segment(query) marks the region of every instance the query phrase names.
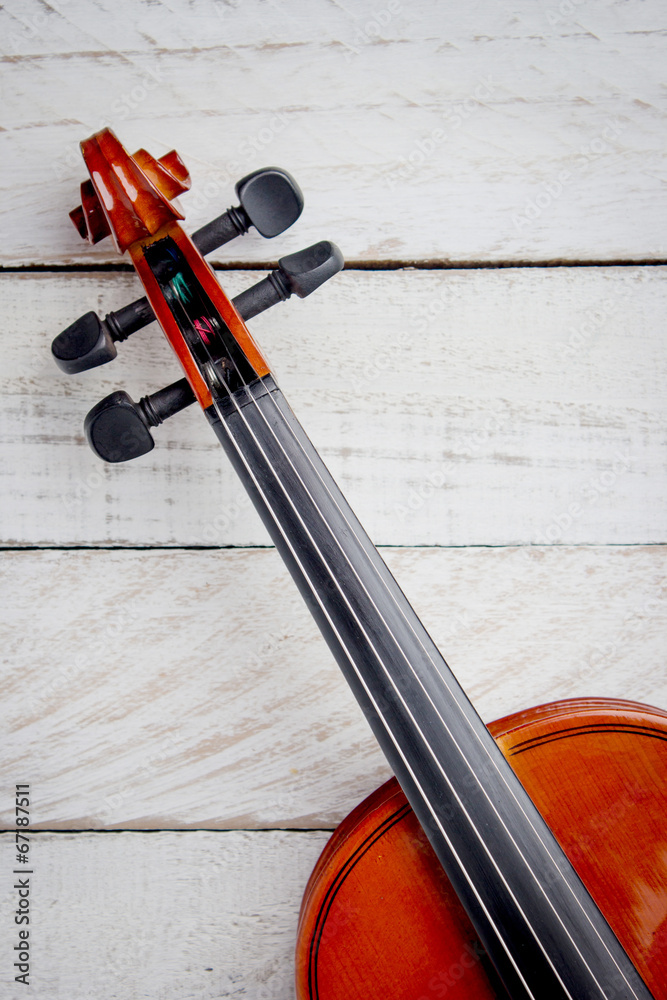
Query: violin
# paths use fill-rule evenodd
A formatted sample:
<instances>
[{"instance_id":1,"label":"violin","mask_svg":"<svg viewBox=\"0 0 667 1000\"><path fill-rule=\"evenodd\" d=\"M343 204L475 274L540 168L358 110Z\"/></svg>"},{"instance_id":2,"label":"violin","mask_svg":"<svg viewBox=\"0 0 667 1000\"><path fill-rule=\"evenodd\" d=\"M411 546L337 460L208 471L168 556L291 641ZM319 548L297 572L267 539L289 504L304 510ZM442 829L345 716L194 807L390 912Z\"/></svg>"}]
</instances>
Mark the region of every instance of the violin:
<instances>
[{"instance_id":1,"label":"violin","mask_svg":"<svg viewBox=\"0 0 667 1000\"><path fill-rule=\"evenodd\" d=\"M284 397L244 321L294 293L303 297L341 270L344 258L328 240L284 258L270 276L230 301L203 255L254 226L266 238L283 232L301 213L304 199L293 177L277 168L254 172L236 185L240 204L189 238L179 224L183 217L175 198L190 185L187 171L175 151L156 160L143 149L131 156L107 128L80 144L90 178L81 187L81 205L70 214L80 233L93 244L110 234L120 254L128 250L146 297L102 320L88 312L54 339L53 354L63 371L78 372L112 360L118 343L156 317L184 370L180 381L135 403L125 392L111 393L85 417L86 436L97 456L114 463L146 454L154 445L151 428L196 400L231 461L336 659L395 774L343 821L325 848L307 885L300 913L296 954L296 990L299 1000L431 1000L442 997L471 1000L667 1000L667 711L621 700L581 699L545 704L485 726L343 496Z\"/></svg>"}]
</instances>

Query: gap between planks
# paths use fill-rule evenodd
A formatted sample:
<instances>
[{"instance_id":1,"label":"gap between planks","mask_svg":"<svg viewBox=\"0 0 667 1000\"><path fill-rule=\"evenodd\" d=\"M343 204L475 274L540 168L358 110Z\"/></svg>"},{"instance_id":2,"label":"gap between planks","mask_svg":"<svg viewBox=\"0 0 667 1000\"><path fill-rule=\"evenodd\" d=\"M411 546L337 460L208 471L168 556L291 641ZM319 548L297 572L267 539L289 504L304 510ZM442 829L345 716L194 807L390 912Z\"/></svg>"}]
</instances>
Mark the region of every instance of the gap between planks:
<instances>
[{"instance_id":1,"label":"gap between planks","mask_svg":"<svg viewBox=\"0 0 667 1000\"><path fill-rule=\"evenodd\" d=\"M223 545L192 545L177 543L173 545L155 544L145 544L89 545L60 543L54 544L18 545L14 546L4 545L0 546L0 553L40 552L47 551L63 552L92 551L125 551L174 552L191 551L196 552L274 550L275 546L271 544L231 543ZM583 542L539 544L527 543L506 544L480 543L473 542L458 544L417 543L391 544L378 544L374 547L379 551L404 550L464 550L468 549L509 550L520 550L589 549L593 548L614 549L629 549L639 547L666 547L667 543L659 541L651 542L636 541L622 542Z\"/></svg>"},{"instance_id":2,"label":"gap between planks","mask_svg":"<svg viewBox=\"0 0 667 1000\"><path fill-rule=\"evenodd\" d=\"M474 260L426 260L400 259L381 261L350 260L345 262L344 271L441 270L494 270L516 268L546 269L575 267L579 268L640 266L655 267L667 265L667 258L648 258L592 259L586 260L562 258L540 261L506 259L494 261ZM68 265L36 264L9 266L0 266L0 274L5 273L134 273L134 266L124 263L72 264ZM215 271L233 271L237 270L256 271L278 267L278 258L261 262L239 260L222 262L208 259Z\"/></svg>"},{"instance_id":3,"label":"gap between planks","mask_svg":"<svg viewBox=\"0 0 667 1000\"><path fill-rule=\"evenodd\" d=\"M176 834L205 832L218 834L235 833L251 834L298 833L308 833L313 832L332 833L337 829L337 825L330 825L323 824L307 826L225 827L212 827L204 825L193 827L172 827L148 828L118 827L110 829L103 829L91 827L71 828L42 828L29 830L32 836L53 835L89 834L120 834L124 833L139 834L153 834L172 833ZM14 826L0 826L0 833L15 833Z\"/></svg>"}]
</instances>

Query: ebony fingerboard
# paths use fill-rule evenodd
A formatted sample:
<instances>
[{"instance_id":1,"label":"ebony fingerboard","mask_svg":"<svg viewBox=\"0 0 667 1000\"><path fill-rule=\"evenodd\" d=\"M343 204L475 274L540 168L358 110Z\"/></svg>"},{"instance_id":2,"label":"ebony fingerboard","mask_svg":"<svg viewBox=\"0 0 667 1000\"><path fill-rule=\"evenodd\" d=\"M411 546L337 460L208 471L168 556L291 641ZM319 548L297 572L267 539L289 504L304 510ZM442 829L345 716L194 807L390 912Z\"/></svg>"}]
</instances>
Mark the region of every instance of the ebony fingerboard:
<instances>
[{"instance_id":1,"label":"ebony fingerboard","mask_svg":"<svg viewBox=\"0 0 667 1000\"><path fill-rule=\"evenodd\" d=\"M511 997L539 1000L626 1000L652 997L487 730L327 470L270 375L230 395L223 392L206 413L319 626Z\"/></svg>"}]
</instances>

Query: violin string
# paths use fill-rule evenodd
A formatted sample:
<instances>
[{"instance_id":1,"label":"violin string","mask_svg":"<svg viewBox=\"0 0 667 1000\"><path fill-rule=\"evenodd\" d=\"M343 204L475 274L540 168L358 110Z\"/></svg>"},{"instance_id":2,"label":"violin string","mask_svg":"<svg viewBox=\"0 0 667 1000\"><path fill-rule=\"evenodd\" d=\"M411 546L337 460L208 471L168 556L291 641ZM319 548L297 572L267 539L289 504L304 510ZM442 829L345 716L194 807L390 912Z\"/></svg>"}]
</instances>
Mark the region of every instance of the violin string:
<instances>
[{"instance_id":1,"label":"violin string","mask_svg":"<svg viewBox=\"0 0 667 1000\"><path fill-rule=\"evenodd\" d=\"M480 789L534 881L600 990L602 989L593 972L558 912L540 880L511 833L484 786L479 779L476 769L466 757L465 752L455 739L446 721L392 630L370 592L363 582L354 565L332 531L330 533L338 548L395 644L411 673L421 688ZM467 721L465 709L461 703L461 696L467 701L473 713L477 714L442 656L436 648L440 658L454 682L454 687L450 683L448 677L440 670L431 650L427 647L400 603L396 602L385 579L373 562L356 529L308 453L300 444L283 411L274 398L272 393L268 392L269 401L285 428L294 438L303 457L336 508L359 547L360 551L394 606L435 669L463 717ZM551 861L562 885L567 889L609 957L635 997L635 992L604 939L570 883L564 876L550 848L526 811L510 782L504 768L505 762L500 750L494 755L475 729L469 726L469 730L493 766L497 775L515 802L521 813ZM457 799L471 826L511 895L509 888L481 833L475 826L449 779L427 738L423 733L377 650L373 647L374 654L402 702L421 738ZM308 487L268 421L252 392L247 392L270 433L298 478L301 485L324 522L327 523ZM248 422L243 418L258 447L261 447ZM346 602L361 628L361 623L353 608ZM266 453L261 449L267 463L275 474ZM396 583L383 560L384 568ZM244 388L248 390L248 385L244 382Z\"/></svg>"},{"instance_id":2,"label":"violin string","mask_svg":"<svg viewBox=\"0 0 667 1000\"><path fill-rule=\"evenodd\" d=\"M398 639L393 633L380 608L359 575L355 567L332 531L331 536L337 544L341 554L354 574L360 587L365 593L394 642L405 663L431 705L441 723L469 770L480 790L495 814L498 821L513 844L520 858L577 952L589 970L592 978L595 978L577 944L565 924L545 888L512 834L478 775L477 770L467 758L464 750L454 737L449 725L431 696ZM439 669L431 651L425 644L401 605L395 601L386 581L373 562L350 520L306 451L301 448L301 453L343 519L347 527L356 540L361 552L396 609L435 669L462 716L466 719L465 709L461 703L460 696L466 697L452 673L453 687L448 677ZM611 960L625 980L625 975L569 882L564 876L550 848L517 796L502 766L506 762L498 749L499 761L473 727L468 727L470 731L494 768L496 773L513 799L527 823L544 849L560 879L561 884L566 888L590 925ZM511 891L496 861L492 855L479 829L475 826L450 780L438 756L423 733L377 650L373 646L373 652L409 715L422 740L451 789L476 835L511 895ZM281 443L253 396L252 401L260 414L267 428L290 465L315 508L325 520L315 500L302 477ZM274 398L271 392L267 392L271 404L289 433L295 436L283 411ZM445 668L452 672L442 657ZM521 912L518 903L515 898L516 907ZM353 614L359 620L354 610L350 607ZM259 446L257 439L254 435L255 443ZM601 989L599 983L595 980L597 986ZM268 464L266 453L264 457Z\"/></svg>"},{"instance_id":3,"label":"violin string","mask_svg":"<svg viewBox=\"0 0 667 1000\"><path fill-rule=\"evenodd\" d=\"M395 684L394 681L386 667L382 657L375 648L370 638L366 636L367 641L373 650L373 652L380 666L386 674L389 681L396 691L410 717L424 744L433 757L436 763L442 772L444 777L458 801L470 824L472 829L475 831L482 846L486 851L491 861L498 872L498 874L507 887L510 894L514 898L498 865L488 848L488 846L485 842L483 837L471 819L449 779L428 740L421 730L413 716L409 708ZM385 620L370 594L363 584L356 571L354 566L348 557L342 546L338 545L342 556L348 563L367 595L385 626L388 632L402 656L411 672L424 691L435 710L442 723L449 733L451 738L451 733L445 721L442 717L437 707L433 702L420 679L419 676L412 666L409 659L396 636L392 634L391 630ZM242 383L242 386L245 390L250 402L254 405L261 418L268 430L275 440L276 444L283 454L284 458L288 461L301 483L304 489L308 494L313 505L323 519L324 517L319 509L317 504L300 475L299 471L295 467L288 454L284 449L279 439L267 419L262 409L259 405L247 382L238 370L238 368L233 360L234 367L237 368L237 373ZM390 597L393 596L389 590L385 580L383 580L376 567L372 562L365 547L358 537L354 528L350 523L345 513L340 507L335 496L332 495L327 484L322 478L317 468L312 462L309 455L300 447L300 449L309 463L313 471L322 484L341 515L354 535L359 545L362 552L375 572L378 579L383 585ZM252 428L242 412L243 408L238 405L233 393L229 391L226 385L227 394L227 398L231 400L234 407L240 419L247 429L254 441L256 446L261 452L267 465L271 470L276 478L276 481L290 503L292 502L287 495L284 487L263 448L256 436ZM248 464L240 449L230 433L226 423L225 418L216 400L214 399L215 408L228 436L231 441L236 452L242 460L244 465L248 468ZM514 844L520 856L526 865L528 870L543 893L548 901L548 898L539 880L524 857L518 845L503 822L501 817L497 814L497 810L493 807L496 812L501 823L505 828L508 835ZM509 785L505 776L502 772L497 761L492 756L489 750L480 739L476 731L474 734L493 763L499 775L515 798L513 791ZM400 610L405 622L418 640L424 651L435 666L435 663L432 653L424 645L402 608ZM288 423L284 413L278 405L271 392L269 390L268 394L271 404L288 431L293 434L293 432ZM493 806L486 791L477 778L474 770L467 759L465 753L452 737L452 740L460 753L462 758L466 763L478 782L481 789L491 804ZM363 630L363 627L354 609L347 600L341 589L337 584L333 573L331 567L327 567L330 575L332 579L337 586L351 613ZM264 501L268 508L273 520L285 541L289 544L289 540L279 523L271 511L269 503L264 496ZM518 910L533 933L538 943L544 952L542 944L539 937L522 911L517 901L514 900ZM441 829L446 840L448 840L440 823L434 813L427 798L420 787L421 794L426 805ZM575 948L579 953L584 964L589 970L591 976L600 990L601 988L597 982L593 973L588 966L583 955L582 955L566 929L563 925ZM376 706L375 706L393 742L397 744L391 733L391 728ZM308 533L314 545L314 540L305 524L300 517L295 506L291 504L296 514L302 522L304 528ZM355 670L366 687L362 677L357 669L353 659L346 648L346 654L350 659ZM451 687L447 685L450 692L454 698L460 711L463 711L459 701ZM321 603L315 589L308 579L307 581L320 605ZM319 555L323 562L327 565L326 560L318 548ZM556 917L562 922L558 913L552 905ZM553 968L550 958L545 951L545 956ZM560 875L560 872L553 858L551 859ZM207 347L206 348L207 352L213 364L213 358L211 357ZM567 886L571 889L567 880L563 880ZM553 970L560 981L557 970ZM327 613L330 624L335 628ZM259 485L253 476L257 489ZM531 823L538 837L539 833ZM526 815L524 810L524 815L529 822L531 821ZM332 537L337 543L337 540L332 532ZM494 930L498 935L498 930L494 926ZM322 606L322 610L326 613L326 609ZM597 930L589 919L597 934ZM604 945L604 941L600 938L602 944ZM298 445L300 444L296 438L295 439ZM606 951L610 950L605 945ZM461 867L460 859L457 859ZM400 753L400 747L397 747ZM341 640L338 635L339 641Z\"/></svg>"},{"instance_id":4,"label":"violin string","mask_svg":"<svg viewBox=\"0 0 667 1000\"><path fill-rule=\"evenodd\" d=\"M580 949L538 877L502 818L487 791L480 781L475 769L466 756L464 751L455 739L446 721L427 690L398 639L393 633L383 614L357 572L355 567L333 532L330 532L341 554L354 574L360 586L364 591L392 639L410 671L426 696L459 753L509 838L513 844L518 854L552 911L590 975L598 989L602 992L602 988ZM498 874L513 900L517 909L530 929L557 977L561 983L560 977L536 932L525 915L510 888L496 860L493 856L483 836L474 823L450 780L439 759L420 727L387 668L382 657L378 652L368 635L366 639L380 665L404 706L415 728L450 788L460 807ZM618 963L569 882L563 875L551 851L518 799L498 761L494 757L474 729L469 727L488 757L492 762L497 773L514 799L521 812L546 852L560 878L561 884L565 886L581 910L610 959L624 978L629 988L633 989ZM269 390L267 395L272 406L288 432L294 437L304 457L324 488L359 545L360 550L375 573L376 578L382 585L390 599L394 599L386 583L371 560L365 547L359 538L354 527L341 507L308 454L300 445L281 408ZM326 523L324 516L319 509L317 503L290 457L270 424L247 383L244 379L243 387L247 392L250 402L256 409L269 432L273 437L278 447L298 478L300 483L314 507ZM315 546L322 561L326 562L322 553L316 545L311 535L275 472L268 457L241 410L233 399L233 403L239 416L252 436L255 444L261 452L268 466L274 474L283 492L287 498ZM432 654L426 647L402 608L398 605L401 616L413 634L428 657L432 665L438 669ZM465 713L457 696L459 691L463 694L461 689L452 688L446 677L438 670L440 676L460 711L465 717ZM330 575L361 629L366 634L361 621L338 584L330 567L328 567ZM216 410L220 418L224 423L224 417L216 405ZM429 810L433 814L428 798L424 798ZM232 394L228 392L228 398L232 398ZM281 535L286 537L281 527Z\"/></svg>"},{"instance_id":5,"label":"violin string","mask_svg":"<svg viewBox=\"0 0 667 1000\"><path fill-rule=\"evenodd\" d=\"M443 837L454 859L469 885L496 936L503 946L508 957L531 999L535 999L499 929L488 910L456 849L431 804L382 711L370 691L362 673L358 668L354 657L336 626L292 543L274 514L270 503L253 470L231 432L214 391L212 391L213 404L227 438L247 472L262 499L266 510L279 533L287 545L314 597L332 629L352 668L358 677L378 717L381 721ZM297 516L348 608L359 627L363 631L363 625L338 584L331 568L317 546L310 532L288 494L272 464L249 424L238 401L227 385L218 378L216 383L224 387L227 400L231 401L235 412L252 437L274 477L277 484ZM232 358L232 363L247 395L261 415L264 422L268 424L257 403L251 389ZM383 660L367 635L367 641L382 669L387 673ZM210 360L210 365L214 367L214 360L207 345L203 345ZM284 451L280 442L276 439L278 445L289 462L289 457ZM403 652L396 638L392 636L398 649ZM428 745L426 737L420 732L423 741ZM410 715L416 728L416 720ZM449 778L443 775L450 785Z\"/></svg>"},{"instance_id":6,"label":"violin string","mask_svg":"<svg viewBox=\"0 0 667 1000\"><path fill-rule=\"evenodd\" d=\"M490 860L513 900L517 910L532 933L537 943L555 974L564 989L566 989L557 970L554 966L538 934L521 908L510 888L496 860L490 851L482 835L471 818L460 799L442 765L426 737L419 726L410 709L397 687L382 657L378 652L369 636L367 635L360 619L344 593L340 587L330 566L327 566L329 574L359 627L364 632L368 644L371 648L381 668L403 704L412 721L414 728L419 734L424 745L430 753L459 804L469 823L471 828L477 836L480 843L488 855ZM478 780L474 769L468 760L463 750L460 746L454 739L445 721L425 689L418 675L412 666L409 659L396 636L392 632L377 606L364 586L355 569L344 550L339 544L332 531L331 536L338 546L341 554L357 577L360 584L373 604L387 631L393 640L398 650L405 661L408 668L422 688L429 699L442 723L449 733L452 740L462 758L477 781L481 789L494 809L509 838L523 861L527 869L540 889L571 942L575 950L579 955L584 966L588 971L598 990L602 993L603 989L598 982L593 971L588 964L584 956L564 924L560 915L556 910L532 868L523 855L516 841L498 814L486 791ZM252 437L255 445L261 453L268 467L274 475L277 483L300 521L304 529L308 534L314 547L316 548L323 562L327 565L326 560L316 544L309 530L287 492L263 447L242 411L244 408L239 406L234 394L229 391L226 385L227 397L232 403L239 418L245 426L248 432ZM232 362L237 371L237 375L242 383L242 387L246 392L250 404L253 405L259 414L261 419L274 439L279 449L296 474L304 490L308 495L314 507L324 521L324 517L321 513L316 502L310 493L298 470L295 466L267 419L248 384L239 371L233 358ZM584 914L587 918L596 935L614 963L625 979L622 971L614 959L604 941L589 916L582 907ZM567 881L562 879L562 874L559 869L535 827L531 822L531 826L543 845L547 851L563 882L571 892L575 900L576 898L574 891ZM267 394L270 398L270 402L276 412L284 424L288 431L292 432L286 419L284 414L269 391ZM421 786L418 786L424 802L438 824L444 836L444 831L435 814ZM214 398L214 405L220 419L226 430L228 430L224 416L219 407L216 400ZM301 449L302 453L310 464L312 469L326 488L317 469L310 460L309 456ZM341 515L343 515L348 526L353 531L352 527L328 489L327 487L327 492L338 508ZM390 731L390 727L384 718L382 718L384 725L400 753L400 749ZM288 541L287 537L274 516L273 521L278 527L283 538ZM240 450L234 441L234 446L237 454L243 459L247 469L248 463L244 460ZM363 682L363 680L353 660L347 651L348 658L352 659L352 664L357 674ZM430 661L435 665L431 654L423 647L423 643L421 643L424 651L428 653ZM387 587L385 583L377 573L376 567L371 564L372 568L376 571L376 576ZM401 613L413 632L414 630L401 609ZM465 873L466 878L468 874L457 857L459 865ZM494 925L494 931L498 936L498 930ZM315 591L309 580L308 582L312 590ZM367 557L364 547L361 546L362 550ZM358 537L354 531L355 537L359 543ZM460 703L456 705L461 709ZM632 989L631 985L628 982L628 986ZM499 770L497 764L495 769ZM318 596L318 603L321 604ZM210 362L213 363L212 357ZM210 357L210 353L206 347ZM387 592L391 595L387 588ZM445 838L449 842L449 838ZM451 688L448 687L451 693Z\"/></svg>"},{"instance_id":7,"label":"violin string","mask_svg":"<svg viewBox=\"0 0 667 1000\"><path fill-rule=\"evenodd\" d=\"M213 404L227 438L260 496L273 523L286 544L315 600L335 635L350 665L363 687L376 715L383 725L398 754L403 762L450 851L453 858L470 887L492 930L500 942L523 985L530 1000L538 1000L530 989L514 957L511 949L489 911L441 821L432 807L424 789L406 757L390 725L369 688L363 674L359 669L353 655L322 600L316 586L311 581L298 553L273 512L270 502L266 497L265 492L227 424L215 396L213 396ZM350 609L352 616L361 624L353 608ZM239 409L234 399L233 404L237 413ZM333 573L329 571L332 581L336 582ZM574 1000L569 994L570 1000Z\"/></svg>"},{"instance_id":8,"label":"violin string","mask_svg":"<svg viewBox=\"0 0 667 1000\"><path fill-rule=\"evenodd\" d=\"M377 650L354 609L336 579L330 567L328 567L330 576L355 619L360 629L364 634L367 642L380 666L404 707L412 723L414 729L419 735L425 747L431 755L434 761L467 820L471 829L475 834L511 898L517 911L520 915L531 932L562 987L567 992L566 988L543 943L512 891L497 861L480 831L474 822L451 781L438 756L433 749L428 739L423 732L409 706L397 686L395 681L387 667L383 658ZM482 792L486 798L529 873L544 896L547 902L581 960L601 994L603 990L595 975L552 902L520 848L518 844L500 815L484 787L479 781L474 768L470 763L461 747L454 738L447 724L424 687L418 675L411 665L410 660L397 638L392 632L372 597L358 575L353 565L340 544L338 547L343 557L347 562L362 588L373 605L388 632L409 669L424 691L427 697L462 758L468 766L469 771L475 778ZM252 396L252 401L269 431L273 435L277 445L282 450L284 458L288 461L316 509L317 504L287 453L283 448L281 444L251 392L250 390L247 395ZM234 407L254 440L255 444L262 453L267 464L275 474L269 459L245 417L241 412L234 399ZM277 477L276 478L283 493L287 497L293 509L301 521L303 528L308 534L313 545L323 562L327 562L309 530L299 515L296 508L288 496L284 487ZM281 415L287 429L291 431L282 411L269 392L274 409ZM548 853L562 880L576 899L573 891L567 880L562 879L562 874L549 851ZM437 819L421 786L419 786L420 793L431 814ZM602 944L609 951L589 917L591 924ZM216 410L222 421L224 421L224 417L216 405ZM532 824L530 825L539 837L539 835ZM281 530L281 534L285 539L285 533ZM335 535L331 532L331 537L335 540ZM315 466L311 464L313 470L317 471ZM411 776L415 777L411 769ZM539 842L544 843L541 837ZM442 825L438 824L442 831ZM350 526L346 518L346 523ZM231 398L229 394L227 398Z\"/></svg>"}]
</instances>

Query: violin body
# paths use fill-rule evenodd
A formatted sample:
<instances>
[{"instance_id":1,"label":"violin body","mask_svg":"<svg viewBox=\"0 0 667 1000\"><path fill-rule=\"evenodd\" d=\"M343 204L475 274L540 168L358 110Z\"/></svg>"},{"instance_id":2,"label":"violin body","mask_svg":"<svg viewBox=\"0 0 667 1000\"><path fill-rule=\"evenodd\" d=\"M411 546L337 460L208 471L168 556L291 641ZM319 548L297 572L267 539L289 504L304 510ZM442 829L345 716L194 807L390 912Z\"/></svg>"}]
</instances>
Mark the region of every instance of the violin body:
<instances>
[{"instance_id":1,"label":"violin body","mask_svg":"<svg viewBox=\"0 0 667 1000\"><path fill-rule=\"evenodd\" d=\"M583 699L557 702L508 716L489 727L497 742L657 1000L667 999L667 713L628 701ZM396 780L392 778L363 802L339 826L323 852L307 886L301 909L296 956L297 1000L495 1000L506 996L477 940L471 924Z\"/></svg>"}]
</instances>

